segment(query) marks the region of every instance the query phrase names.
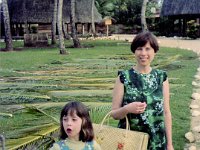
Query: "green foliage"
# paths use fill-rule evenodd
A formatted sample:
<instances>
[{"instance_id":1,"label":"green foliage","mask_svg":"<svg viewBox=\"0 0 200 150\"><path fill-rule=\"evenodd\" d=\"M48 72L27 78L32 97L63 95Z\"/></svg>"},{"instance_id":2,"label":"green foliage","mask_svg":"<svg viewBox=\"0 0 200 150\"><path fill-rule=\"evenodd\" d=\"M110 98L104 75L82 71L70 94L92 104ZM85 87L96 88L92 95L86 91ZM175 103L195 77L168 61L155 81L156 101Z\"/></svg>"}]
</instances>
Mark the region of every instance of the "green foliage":
<instances>
[{"instance_id":1,"label":"green foliage","mask_svg":"<svg viewBox=\"0 0 200 150\"><path fill-rule=\"evenodd\" d=\"M6 136L7 147L18 147L22 149L34 148L38 149L42 145L50 146L53 141L57 140L59 114L61 109L68 101L75 100L83 102L89 107L91 117L94 123L100 123L103 117L111 108L112 90L118 70L127 69L131 68L134 63L135 65L135 60L130 50L130 44L123 41L99 40L81 41L86 48L76 49L68 48L70 55L59 55L58 48L30 48L12 52L1 52L0 59L0 72L1 76L0 89L0 133ZM153 67L167 70L170 83L171 108L173 119L173 135L174 145L176 150L182 150L185 143L184 134L189 130L190 124L190 112L189 107L190 101L190 97L192 93L192 84L193 77L199 64L196 54L189 51L173 48L160 48L153 62ZM111 119L110 124L116 127L117 121ZM14 42L15 47L21 47L22 42ZM32 136L34 132L40 133L35 140ZM68 47L72 46L71 41L65 43ZM53 132L57 135L52 135Z\"/></svg>"},{"instance_id":2,"label":"green foliage","mask_svg":"<svg viewBox=\"0 0 200 150\"><path fill-rule=\"evenodd\" d=\"M154 1L151 2L151 1L147 3L146 14L145 13L146 17L153 17L153 15L155 15L157 9L160 9L159 3ZM155 11L155 12L154 13L154 11Z\"/></svg>"},{"instance_id":3,"label":"green foliage","mask_svg":"<svg viewBox=\"0 0 200 150\"><path fill-rule=\"evenodd\" d=\"M95 0L95 5L97 8L99 12L102 16L104 18L106 16L113 16L113 11L115 7L113 3L115 1L113 0Z\"/></svg>"},{"instance_id":4,"label":"green foliage","mask_svg":"<svg viewBox=\"0 0 200 150\"><path fill-rule=\"evenodd\" d=\"M114 17L117 21L117 23L122 24L128 25L132 24L137 23L137 19L140 19L140 15L141 11L142 1L138 0L116 0L114 3L115 6L114 13L113 19Z\"/></svg>"},{"instance_id":5,"label":"green foliage","mask_svg":"<svg viewBox=\"0 0 200 150\"><path fill-rule=\"evenodd\" d=\"M103 18L106 16L110 16L114 18L117 22L119 24L124 24L128 25L132 24L136 22L137 21L135 20L140 18L141 7L142 1L138 0L96 0L96 6L100 14L102 14Z\"/></svg>"},{"instance_id":6,"label":"green foliage","mask_svg":"<svg viewBox=\"0 0 200 150\"><path fill-rule=\"evenodd\" d=\"M200 32L200 24L198 23L194 20L191 20L187 22L187 31L186 32L187 36L193 39L195 39L199 37L198 32Z\"/></svg>"}]
</instances>

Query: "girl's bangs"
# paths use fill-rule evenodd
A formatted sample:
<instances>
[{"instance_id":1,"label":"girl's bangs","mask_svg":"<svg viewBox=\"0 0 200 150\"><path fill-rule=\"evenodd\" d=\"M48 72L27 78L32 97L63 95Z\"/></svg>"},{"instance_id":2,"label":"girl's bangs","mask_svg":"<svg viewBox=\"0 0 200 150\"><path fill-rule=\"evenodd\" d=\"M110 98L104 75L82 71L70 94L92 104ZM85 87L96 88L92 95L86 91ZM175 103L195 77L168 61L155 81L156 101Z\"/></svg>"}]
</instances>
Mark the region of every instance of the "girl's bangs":
<instances>
[{"instance_id":1,"label":"girl's bangs","mask_svg":"<svg viewBox=\"0 0 200 150\"><path fill-rule=\"evenodd\" d=\"M77 112L76 108L72 107L69 107L62 112L62 117L65 116L69 116L67 115L74 116L74 114L77 114Z\"/></svg>"}]
</instances>

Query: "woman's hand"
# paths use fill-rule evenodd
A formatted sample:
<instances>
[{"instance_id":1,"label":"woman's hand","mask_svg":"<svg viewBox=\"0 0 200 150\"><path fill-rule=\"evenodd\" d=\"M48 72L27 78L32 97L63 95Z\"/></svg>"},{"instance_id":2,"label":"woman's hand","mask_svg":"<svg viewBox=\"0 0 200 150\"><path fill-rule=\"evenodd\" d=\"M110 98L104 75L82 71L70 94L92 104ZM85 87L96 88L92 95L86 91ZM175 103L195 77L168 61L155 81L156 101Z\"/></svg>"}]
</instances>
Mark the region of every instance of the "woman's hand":
<instances>
[{"instance_id":1,"label":"woman's hand","mask_svg":"<svg viewBox=\"0 0 200 150\"><path fill-rule=\"evenodd\" d=\"M171 145L167 145L167 150L174 150L172 143Z\"/></svg>"},{"instance_id":2,"label":"woman's hand","mask_svg":"<svg viewBox=\"0 0 200 150\"><path fill-rule=\"evenodd\" d=\"M124 106L128 113L139 114L143 113L145 110L147 105L146 102L133 102L131 103L130 103Z\"/></svg>"}]
</instances>

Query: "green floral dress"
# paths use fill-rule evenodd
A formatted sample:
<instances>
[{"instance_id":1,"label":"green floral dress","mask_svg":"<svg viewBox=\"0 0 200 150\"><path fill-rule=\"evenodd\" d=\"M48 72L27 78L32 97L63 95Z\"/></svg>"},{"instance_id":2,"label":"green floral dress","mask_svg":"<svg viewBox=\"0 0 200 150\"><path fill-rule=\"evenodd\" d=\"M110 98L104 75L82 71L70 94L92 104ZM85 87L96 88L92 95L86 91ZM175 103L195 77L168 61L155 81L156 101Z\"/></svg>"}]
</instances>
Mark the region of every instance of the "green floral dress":
<instances>
[{"instance_id":1,"label":"green floral dress","mask_svg":"<svg viewBox=\"0 0 200 150\"><path fill-rule=\"evenodd\" d=\"M139 73L133 69L129 69L131 70L119 71L120 82L121 81L124 85L124 95L122 105L123 106L129 103L134 102L139 102L137 101L145 102L147 103L147 107L144 113L140 114L129 114L127 115L129 120L131 130L141 131L144 132L148 133L150 137L148 146L148 150L166 150L166 140L164 120L163 103L163 95L162 91L163 83L167 78L167 74L164 71L156 69L152 69L152 71L148 74L143 74ZM118 126L121 128L125 128L126 124L124 119L121 119Z\"/></svg>"}]
</instances>

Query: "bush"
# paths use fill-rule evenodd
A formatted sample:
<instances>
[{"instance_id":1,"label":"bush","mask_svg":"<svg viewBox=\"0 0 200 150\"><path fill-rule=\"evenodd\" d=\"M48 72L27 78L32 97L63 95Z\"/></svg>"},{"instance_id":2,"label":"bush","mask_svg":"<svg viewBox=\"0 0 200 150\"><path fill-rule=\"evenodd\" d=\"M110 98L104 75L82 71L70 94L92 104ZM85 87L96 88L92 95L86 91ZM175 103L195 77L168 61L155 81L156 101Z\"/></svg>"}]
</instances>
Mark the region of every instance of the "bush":
<instances>
[{"instance_id":1,"label":"bush","mask_svg":"<svg viewBox=\"0 0 200 150\"><path fill-rule=\"evenodd\" d=\"M193 39L195 39L199 37L198 31L199 33L200 24L196 23L195 20L191 20L187 22L187 28L188 26L186 33L187 36Z\"/></svg>"},{"instance_id":2,"label":"bush","mask_svg":"<svg viewBox=\"0 0 200 150\"><path fill-rule=\"evenodd\" d=\"M37 33L37 27L35 26L31 26L31 31L29 32L33 33Z\"/></svg>"}]
</instances>

